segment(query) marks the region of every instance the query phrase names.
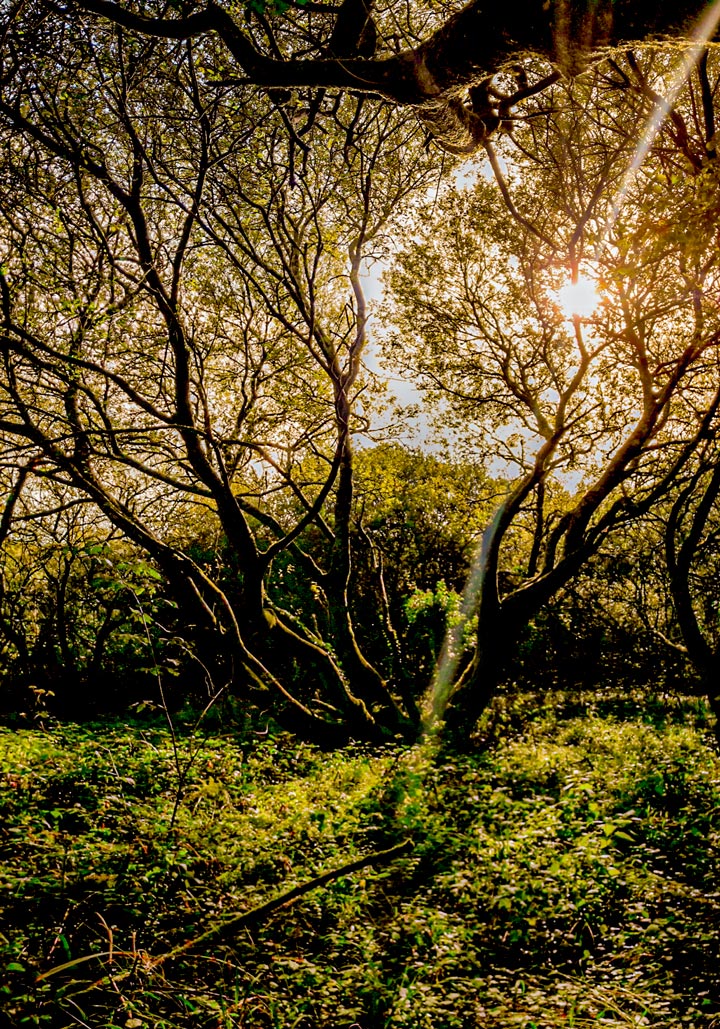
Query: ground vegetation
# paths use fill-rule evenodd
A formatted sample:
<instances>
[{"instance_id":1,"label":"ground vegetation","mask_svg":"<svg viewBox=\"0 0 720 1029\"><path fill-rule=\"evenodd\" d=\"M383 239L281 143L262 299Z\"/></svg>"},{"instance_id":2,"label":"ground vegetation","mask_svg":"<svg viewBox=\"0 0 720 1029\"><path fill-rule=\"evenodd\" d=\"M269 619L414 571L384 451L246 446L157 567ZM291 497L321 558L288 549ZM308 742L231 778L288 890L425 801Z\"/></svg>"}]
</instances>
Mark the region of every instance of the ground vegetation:
<instances>
[{"instance_id":1,"label":"ground vegetation","mask_svg":"<svg viewBox=\"0 0 720 1029\"><path fill-rule=\"evenodd\" d=\"M174 740L158 722L36 729L0 734L2 826L0 830L0 886L4 916L0 943L7 982L0 989L3 1016L15 1025L159 1027L414 1027L523 1027L597 1026L716 1027L720 1016L716 963L718 940L718 760L707 733L707 710L696 699L629 690L582 693L503 695L482 722L487 745L472 754L432 760L426 749L351 749L328 755L287 736L177 730ZM350 867L324 884L317 877Z\"/></svg>"}]
</instances>

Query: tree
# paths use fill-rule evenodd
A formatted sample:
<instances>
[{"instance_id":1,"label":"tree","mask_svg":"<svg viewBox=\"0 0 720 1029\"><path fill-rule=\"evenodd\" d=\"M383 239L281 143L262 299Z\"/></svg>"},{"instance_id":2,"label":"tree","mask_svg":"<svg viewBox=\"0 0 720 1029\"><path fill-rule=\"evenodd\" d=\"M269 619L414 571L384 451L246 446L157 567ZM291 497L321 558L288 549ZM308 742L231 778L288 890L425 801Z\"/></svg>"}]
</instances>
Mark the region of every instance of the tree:
<instances>
[{"instance_id":1,"label":"tree","mask_svg":"<svg viewBox=\"0 0 720 1029\"><path fill-rule=\"evenodd\" d=\"M445 197L426 211L392 274L396 351L405 371L417 370L421 387L445 400L444 417L453 411L462 436L481 459L500 458L518 470L517 478L484 534L468 606L478 605L478 640L473 662L455 685L447 721L463 734L491 700L505 660L531 617L572 579L612 532L648 511L666 494L708 437L720 397L714 359L720 337L716 300L719 272L716 243L717 177L712 110L695 102L710 90L707 66L700 66L696 87L672 119L632 184L624 175L652 93L648 80L666 67L662 58L651 59L644 71L633 54L626 71L616 62L613 73L625 76L628 98L623 110L605 100L604 73L573 88L554 86L549 123L543 125L544 150L532 144L533 126L525 130L526 159L516 158L513 195L493 157L506 203L481 176L472 187L450 186ZM603 296L592 313L572 316L559 305L560 286L581 270L592 277ZM443 714L449 682L436 699L437 714ZM523 561L518 561L517 533L525 538ZM619 189L626 195L618 212Z\"/></svg>"},{"instance_id":2,"label":"tree","mask_svg":"<svg viewBox=\"0 0 720 1029\"><path fill-rule=\"evenodd\" d=\"M19 27L3 62L2 127L2 430L8 453L38 474L93 501L108 523L148 554L160 569L195 641L196 653L219 687L227 683L300 733L327 741L415 730L413 715L360 650L347 597L352 572L353 434L365 424L357 402L367 387L361 364L368 330L361 270L405 194L427 189L432 164L420 146L413 121L391 110L348 97L327 113L334 127L311 147L289 135L272 105L218 104L217 91L205 89L200 70L216 58L211 44L150 41L89 24L37 18L32 11L27 34ZM268 598L266 585L276 559L288 552L319 600L315 624ZM223 552L220 570L193 559L183 541L182 523L199 512L219 529ZM311 526L319 543L312 554L302 544Z\"/></svg>"},{"instance_id":3,"label":"tree","mask_svg":"<svg viewBox=\"0 0 720 1029\"><path fill-rule=\"evenodd\" d=\"M378 663L392 659L390 678L403 680L413 701L419 700L430 677L470 568L476 544L499 496L503 495L507 484L494 481L479 464L454 460L451 454L442 456L391 444L382 444L360 451L357 462L356 575L351 600L359 633Z\"/></svg>"},{"instance_id":4,"label":"tree","mask_svg":"<svg viewBox=\"0 0 720 1029\"><path fill-rule=\"evenodd\" d=\"M11 530L0 552L0 675L3 715L35 708L63 716L82 717L94 712L124 711L135 702L159 703L157 679L161 672L163 696L174 703L182 671L191 669L195 699L208 700L201 669L193 666L182 640L174 634L175 610L163 594L162 577L137 548L108 532L107 523L81 495L73 497L50 481L42 484L35 478L29 505L18 497Z\"/></svg>"},{"instance_id":5,"label":"tree","mask_svg":"<svg viewBox=\"0 0 720 1029\"><path fill-rule=\"evenodd\" d=\"M221 41L222 57L217 71L223 80L281 90L330 89L377 96L417 108L430 133L450 149L470 152L508 119L516 105L557 79L551 68L530 84L523 69L510 92L497 91L489 80L507 64L533 53L571 74L582 68L586 59L604 47L687 31L700 12L695 2L652 3L647 0L602 0L601 4L578 0L516 0L501 10L476 0L452 10L442 20L430 6L395 4L380 12L371 0L345 0L337 5L314 2L257 2L246 6L244 24L231 8L215 2L180 4L180 16L149 6L141 10L109 0L77 0L67 11L85 11L137 32L178 40L213 34ZM712 38L717 27L710 14L704 33Z\"/></svg>"},{"instance_id":6,"label":"tree","mask_svg":"<svg viewBox=\"0 0 720 1029\"><path fill-rule=\"evenodd\" d=\"M677 490L665 526L665 557L678 626L683 643L674 645L687 656L699 673L701 693L707 696L716 719L716 732L720 737L720 632L717 554L718 532L718 500L720 496L720 463L714 438L717 431L717 422L708 425L708 437L691 469L677 484Z\"/></svg>"}]
</instances>

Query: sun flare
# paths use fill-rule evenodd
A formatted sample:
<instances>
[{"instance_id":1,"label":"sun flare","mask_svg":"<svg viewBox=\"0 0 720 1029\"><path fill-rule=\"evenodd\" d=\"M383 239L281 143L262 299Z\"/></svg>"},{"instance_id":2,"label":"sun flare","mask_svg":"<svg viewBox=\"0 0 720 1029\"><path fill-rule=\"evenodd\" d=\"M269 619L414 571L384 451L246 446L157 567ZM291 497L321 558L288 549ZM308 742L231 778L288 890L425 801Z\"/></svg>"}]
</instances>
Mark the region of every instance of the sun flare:
<instances>
[{"instance_id":1,"label":"sun flare","mask_svg":"<svg viewBox=\"0 0 720 1029\"><path fill-rule=\"evenodd\" d=\"M559 289L556 294L558 304L568 318L578 317L583 318L589 318L593 316L600 302L600 297L596 282L589 278L580 276L576 282L569 283Z\"/></svg>"}]
</instances>

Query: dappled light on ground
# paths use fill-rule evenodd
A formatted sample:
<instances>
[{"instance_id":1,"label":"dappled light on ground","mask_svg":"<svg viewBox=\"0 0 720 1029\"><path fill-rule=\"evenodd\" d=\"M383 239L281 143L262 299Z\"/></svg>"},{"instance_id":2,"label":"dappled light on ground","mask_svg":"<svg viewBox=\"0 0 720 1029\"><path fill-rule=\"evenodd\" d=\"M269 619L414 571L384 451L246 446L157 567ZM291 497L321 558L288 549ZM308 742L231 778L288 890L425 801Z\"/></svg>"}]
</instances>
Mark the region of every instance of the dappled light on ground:
<instances>
[{"instance_id":1,"label":"dappled light on ground","mask_svg":"<svg viewBox=\"0 0 720 1029\"><path fill-rule=\"evenodd\" d=\"M695 701L601 694L504 697L480 729L494 746L479 753L423 760L415 749L324 754L283 737L243 740L215 734L178 737L181 783L166 732L152 724L1 733L3 823L0 883L6 919L1 954L10 979L0 1003L11 1024L161 1026L165 1029L316 1026L320 1029L494 1029L591 1025L716 1026L720 1011L716 966L720 921L716 886L720 854L720 763L706 742L702 707ZM177 951L210 929L326 871L405 840L413 847L389 863L339 878L247 929L210 939L197 950Z\"/></svg>"}]
</instances>

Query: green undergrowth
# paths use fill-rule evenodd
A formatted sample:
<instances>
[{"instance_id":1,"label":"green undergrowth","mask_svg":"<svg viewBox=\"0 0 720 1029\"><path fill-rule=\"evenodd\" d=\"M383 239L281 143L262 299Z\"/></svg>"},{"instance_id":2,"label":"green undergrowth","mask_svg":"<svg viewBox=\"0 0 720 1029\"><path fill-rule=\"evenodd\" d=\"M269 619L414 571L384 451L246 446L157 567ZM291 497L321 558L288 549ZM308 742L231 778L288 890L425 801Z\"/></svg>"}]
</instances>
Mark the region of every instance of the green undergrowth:
<instances>
[{"instance_id":1,"label":"green undergrowth","mask_svg":"<svg viewBox=\"0 0 720 1029\"><path fill-rule=\"evenodd\" d=\"M285 737L179 733L176 748L162 729L121 725L0 731L0 957L7 976L0 990L0 1011L8 1026L142 1027L387 1029L547 1029L564 1026L720 1027L720 876L720 764L694 703L558 695L547 700L526 696L497 704L483 749L458 756L424 748L321 752ZM407 854L334 880L251 926L172 952L231 917L332 869L404 840L413 843Z\"/></svg>"}]
</instances>

